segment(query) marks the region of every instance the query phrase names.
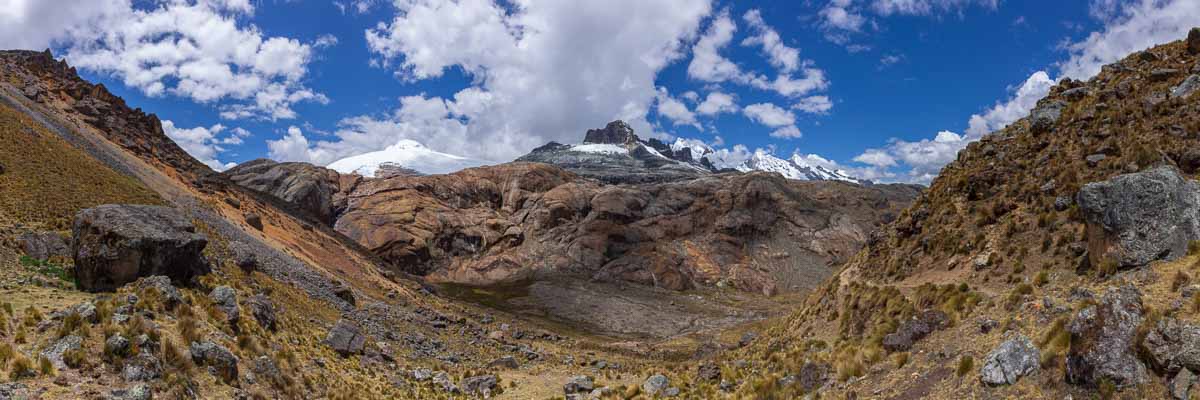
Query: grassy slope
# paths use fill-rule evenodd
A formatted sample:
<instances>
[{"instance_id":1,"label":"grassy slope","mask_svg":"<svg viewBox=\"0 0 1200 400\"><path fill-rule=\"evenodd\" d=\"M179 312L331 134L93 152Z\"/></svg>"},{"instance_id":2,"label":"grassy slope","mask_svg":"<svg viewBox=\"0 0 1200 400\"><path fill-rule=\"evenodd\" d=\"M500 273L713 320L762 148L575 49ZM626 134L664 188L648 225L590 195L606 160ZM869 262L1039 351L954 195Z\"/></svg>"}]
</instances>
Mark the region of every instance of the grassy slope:
<instances>
[{"instance_id":1,"label":"grassy slope","mask_svg":"<svg viewBox=\"0 0 1200 400\"><path fill-rule=\"evenodd\" d=\"M0 175L0 227L21 224L35 229L54 230L68 230L74 214L80 210L102 204L116 203L161 204L162 200L152 191L134 179L121 175L49 132L26 116L0 104L0 163L6 171Z\"/></svg>"}]
</instances>

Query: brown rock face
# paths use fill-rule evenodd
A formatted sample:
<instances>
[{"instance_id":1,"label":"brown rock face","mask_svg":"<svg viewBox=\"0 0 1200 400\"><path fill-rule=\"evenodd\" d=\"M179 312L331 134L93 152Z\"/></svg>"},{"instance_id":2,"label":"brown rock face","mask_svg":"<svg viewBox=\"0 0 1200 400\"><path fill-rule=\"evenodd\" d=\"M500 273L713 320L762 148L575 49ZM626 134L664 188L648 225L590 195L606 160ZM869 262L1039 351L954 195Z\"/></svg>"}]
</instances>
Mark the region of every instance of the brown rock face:
<instances>
[{"instance_id":1,"label":"brown rock face","mask_svg":"<svg viewBox=\"0 0 1200 400\"><path fill-rule=\"evenodd\" d=\"M860 186L841 183L790 181L775 173L726 174L673 183L609 186L580 178L551 165L521 162L466 170L455 174L417 177L397 177L364 181L350 195L347 209L334 228L401 268L435 281L474 285L488 285L519 281L554 274L577 274L597 279L628 281L677 290L724 282L744 290L767 292L814 284L831 272L831 266L857 251L875 226L883 223L919 193L911 186Z\"/></svg>"}]
</instances>

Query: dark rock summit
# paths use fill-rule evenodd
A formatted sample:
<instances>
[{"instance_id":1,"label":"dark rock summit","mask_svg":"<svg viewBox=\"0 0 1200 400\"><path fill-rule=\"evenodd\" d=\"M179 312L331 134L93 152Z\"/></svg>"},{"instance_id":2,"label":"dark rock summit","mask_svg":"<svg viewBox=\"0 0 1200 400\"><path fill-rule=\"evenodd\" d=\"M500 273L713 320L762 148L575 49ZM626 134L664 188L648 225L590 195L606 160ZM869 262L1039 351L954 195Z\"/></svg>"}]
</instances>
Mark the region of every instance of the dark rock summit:
<instances>
[{"instance_id":1,"label":"dark rock summit","mask_svg":"<svg viewBox=\"0 0 1200 400\"><path fill-rule=\"evenodd\" d=\"M112 291L141 277L165 275L178 284L187 284L194 277L208 273L210 268L202 253L207 244L207 239L198 233L190 220L174 209L158 206L128 205L104 205L82 211L76 216L73 227L74 239L73 249L78 287L87 291Z\"/></svg>"},{"instance_id":2,"label":"dark rock summit","mask_svg":"<svg viewBox=\"0 0 1200 400\"><path fill-rule=\"evenodd\" d=\"M592 129L587 131L585 136L584 143L601 144L628 144L637 142L638 138L631 127L623 121L618 120L608 123L604 129Z\"/></svg>"}]
</instances>

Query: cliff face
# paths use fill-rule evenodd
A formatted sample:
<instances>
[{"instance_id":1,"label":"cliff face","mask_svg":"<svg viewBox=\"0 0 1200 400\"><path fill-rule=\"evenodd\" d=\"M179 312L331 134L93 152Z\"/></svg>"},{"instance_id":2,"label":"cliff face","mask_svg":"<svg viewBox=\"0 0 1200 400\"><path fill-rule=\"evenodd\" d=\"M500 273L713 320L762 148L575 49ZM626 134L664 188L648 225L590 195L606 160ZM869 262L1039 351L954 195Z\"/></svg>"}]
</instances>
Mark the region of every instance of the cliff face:
<instances>
[{"instance_id":1,"label":"cliff face","mask_svg":"<svg viewBox=\"0 0 1200 400\"><path fill-rule=\"evenodd\" d=\"M677 290L726 284L748 291L768 293L811 287L866 241L869 231L884 223L920 191L910 186L861 186L843 183L790 181L775 173L723 174L672 183L612 186L585 179L550 165L520 162L444 175L370 180L359 185L350 195L346 213L339 218L335 228L405 270L437 281L485 286L559 274L580 275L594 279L632 282Z\"/></svg>"}]
</instances>

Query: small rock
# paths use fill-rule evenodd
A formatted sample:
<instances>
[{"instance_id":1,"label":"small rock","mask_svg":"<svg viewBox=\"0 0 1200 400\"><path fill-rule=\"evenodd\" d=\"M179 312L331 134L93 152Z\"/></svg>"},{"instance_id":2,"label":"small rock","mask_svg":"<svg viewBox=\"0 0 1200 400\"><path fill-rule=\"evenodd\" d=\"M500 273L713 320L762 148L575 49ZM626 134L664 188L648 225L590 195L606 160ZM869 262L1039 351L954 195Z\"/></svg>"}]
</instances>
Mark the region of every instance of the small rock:
<instances>
[{"instance_id":1,"label":"small rock","mask_svg":"<svg viewBox=\"0 0 1200 400\"><path fill-rule=\"evenodd\" d=\"M750 331L743 334L738 343L739 347L745 347L752 343L758 336L757 332Z\"/></svg>"},{"instance_id":2,"label":"small rock","mask_svg":"<svg viewBox=\"0 0 1200 400\"><path fill-rule=\"evenodd\" d=\"M1072 198L1069 196L1059 196L1055 198L1054 207L1056 211L1065 211L1070 207L1073 202Z\"/></svg>"},{"instance_id":3,"label":"small rock","mask_svg":"<svg viewBox=\"0 0 1200 400\"><path fill-rule=\"evenodd\" d=\"M1029 338L1020 335L1004 342L986 357L980 373L982 383L995 386L1015 384L1019 378L1036 372L1039 368L1040 353Z\"/></svg>"},{"instance_id":4,"label":"small rock","mask_svg":"<svg viewBox=\"0 0 1200 400\"><path fill-rule=\"evenodd\" d=\"M153 391L147 384L142 383L133 386L127 389L115 390L109 393L113 400L151 400L153 397Z\"/></svg>"},{"instance_id":5,"label":"small rock","mask_svg":"<svg viewBox=\"0 0 1200 400\"><path fill-rule=\"evenodd\" d=\"M269 330L274 331L277 323L276 318L276 310L274 305L270 298L264 295L260 294L251 297L246 301L246 305L249 309L252 315L259 324L261 326Z\"/></svg>"},{"instance_id":6,"label":"small rock","mask_svg":"<svg viewBox=\"0 0 1200 400\"><path fill-rule=\"evenodd\" d=\"M657 374L648 378L642 385L642 392L650 396L654 396L667 389L669 382L668 378L661 374Z\"/></svg>"},{"instance_id":7,"label":"small rock","mask_svg":"<svg viewBox=\"0 0 1200 400\"><path fill-rule=\"evenodd\" d=\"M433 376L433 371L429 369L421 368L420 369L416 369L412 371L412 375L413 379L419 382L429 381Z\"/></svg>"},{"instance_id":8,"label":"small rock","mask_svg":"<svg viewBox=\"0 0 1200 400\"><path fill-rule=\"evenodd\" d=\"M572 377L563 387L563 388L565 394L581 393L591 392L594 388L594 381L592 377L580 375Z\"/></svg>"},{"instance_id":9,"label":"small rock","mask_svg":"<svg viewBox=\"0 0 1200 400\"><path fill-rule=\"evenodd\" d=\"M249 212L244 214L244 219L248 225L260 231L264 229L264 226L260 215L256 213L251 213Z\"/></svg>"},{"instance_id":10,"label":"small rock","mask_svg":"<svg viewBox=\"0 0 1200 400\"><path fill-rule=\"evenodd\" d=\"M236 291L231 287L222 285L215 288L210 292L209 297L213 302L217 309L221 311L226 317L226 321L230 327L236 330L238 322L240 321L240 313L237 301Z\"/></svg>"},{"instance_id":11,"label":"small rock","mask_svg":"<svg viewBox=\"0 0 1200 400\"><path fill-rule=\"evenodd\" d=\"M721 370L719 366L714 363L709 362L699 365L697 373L697 377L703 380L712 381L718 381L721 376Z\"/></svg>"},{"instance_id":12,"label":"small rock","mask_svg":"<svg viewBox=\"0 0 1200 400\"><path fill-rule=\"evenodd\" d=\"M514 357L510 356L503 356L489 363L488 366L489 368L500 369L518 369L519 365L517 361Z\"/></svg>"},{"instance_id":13,"label":"small rock","mask_svg":"<svg viewBox=\"0 0 1200 400\"><path fill-rule=\"evenodd\" d=\"M981 334L985 334L989 333L993 330L999 326L998 322L993 319L986 319L981 321L979 325Z\"/></svg>"},{"instance_id":14,"label":"small rock","mask_svg":"<svg viewBox=\"0 0 1200 400\"><path fill-rule=\"evenodd\" d=\"M1067 104L1060 100L1055 100L1051 101L1042 101L1032 110L1030 115L1031 121L1031 130L1035 133L1043 133L1051 130L1061 117L1062 111L1066 108Z\"/></svg>"},{"instance_id":15,"label":"small rock","mask_svg":"<svg viewBox=\"0 0 1200 400\"><path fill-rule=\"evenodd\" d=\"M75 335L69 335L57 340L54 344L40 353L41 356L49 359L57 370L63 370L68 368L63 359L64 353L81 349L83 339Z\"/></svg>"},{"instance_id":16,"label":"small rock","mask_svg":"<svg viewBox=\"0 0 1200 400\"><path fill-rule=\"evenodd\" d=\"M679 389L675 387L669 387L663 391L663 396L669 398L678 396L680 393L680 389Z\"/></svg>"},{"instance_id":17,"label":"small rock","mask_svg":"<svg viewBox=\"0 0 1200 400\"><path fill-rule=\"evenodd\" d=\"M354 294L352 288L347 285L343 282L337 282L333 290L335 296L347 302L352 305L356 305L356 299Z\"/></svg>"},{"instance_id":18,"label":"small rock","mask_svg":"<svg viewBox=\"0 0 1200 400\"><path fill-rule=\"evenodd\" d=\"M366 338L360 331L359 327L350 321L345 319L340 319L330 331L325 342L343 357L347 357L356 354L361 354L365 346Z\"/></svg>"},{"instance_id":19,"label":"small rock","mask_svg":"<svg viewBox=\"0 0 1200 400\"><path fill-rule=\"evenodd\" d=\"M1165 81L1178 74L1180 70L1168 68L1159 68L1151 71L1150 76L1150 80L1156 82Z\"/></svg>"},{"instance_id":20,"label":"small rock","mask_svg":"<svg viewBox=\"0 0 1200 400\"><path fill-rule=\"evenodd\" d=\"M1177 400L1188 400L1191 387L1196 383L1196 375L1189 370L1185 368L1182 369L1170 380L1168 388L1173 398Z\"/></svg>"},{"instance_id":21,"label":"small rock","mask_svg":"<svg viewBox=\"0 0 1200 400\"><path fill-rule=\"evenodd\" d=\"M895 332L884 336L882 343L884 348L890 352L908 351L915 343L931 333L942 328L948 319L945 313L935 310L926 310L901 324Z\"/></svg>"},{"instance_id":22,"label":"small rock","mask_svg":"<svg viewBox=\"0 0 1200 400\"><path fill-rule=\"evenodd\" d=\"M1186 323L1174 318L1162 318L1158 323L1144 338L1142 345L1153 364L1164 370L1169 374L1182 369L1200 370L1200 325Z\"/></svg>"},{"instance_id":23,"label":"small rock","mask_svg":"<svg viewBox=\"0 0 1200 400\"><path fill-rule=\"evenodd\" d=\"M462 383L463 390L468 394L477 394L486 397L490 397L498 382L496 376L492 375L483 375L464 379Z\"/></svg>"},{"instance_id":24,"label":"small rock","mask_svg":"<svg viewBox=\"0 0 1200 400\"><path fill-rule=\"evenodd\" d=\"M1085 157L1085 161L1089 167L1096 167L1100 162L1104 161L1107 157L1105 154L1101 154L1092 154Z\"/></svg>"},{"instance_id":25,"label":"small rock","mask_svg":"<svg viewBox=\"0 0 1200 400\"><path fill-rule=\"evenodd\" d=\"M457 385L452 381L447 373L439 371L434 376L432 380L433 384L442 388L444 392L451 393L457 393L461 392Z\"/></svg>"},{"instance_id":26,"label":"small rock","mask_svg":"<svg viewBox=\"0 0 1200 400\"><path fill-rule=\"evenodd\" d=\"M157 379L162 376L162 366L160 361L152 355L147 352L141 353L125 361L121 376L127 381L133 382L136 381L149 381Z\"/></svg>"},{"instance_id":27,"label":"small rock","mask_svg":"<svg viewBox=\"0 0 1200 400\"><path fill-rule=\"evenodd\" d=\"M117 333L105 340L105 353L119 357L123 357L128 355L131 344L129 340L119 333Z\"/></svg>"},{"instance_id":28,"label":"small rock","mask_svg":"<svg viewBox=\"0 0 1200 400\"><path fill-rule=\"evenodd\" d=\"M197 365L212 367L218 376L228 383L236 382L238 378L238 358L230 351L226 348L210 341L194 342L190 345L190 351L192 359Z\"/></svg>"},{"instance_id":29,"label":"small rock","mask_svg":"<svg viewBox=\"0 0 1200 400\"><path fill-rule=\"evenodd\" d=\"M1172 88L1170 93L1170 97L1175 98L1186 98L1200 88L1200 75L1191 75L1178 85Z\"/></svg>"}]
</instances>

